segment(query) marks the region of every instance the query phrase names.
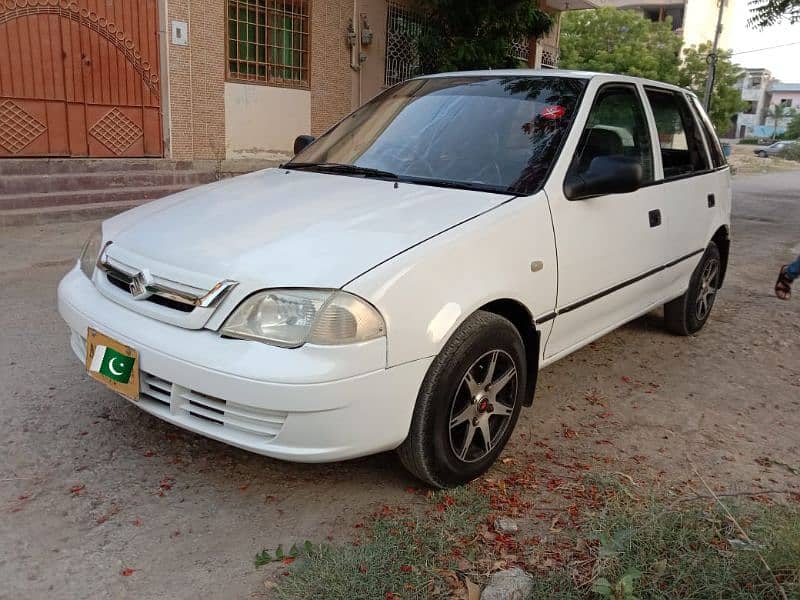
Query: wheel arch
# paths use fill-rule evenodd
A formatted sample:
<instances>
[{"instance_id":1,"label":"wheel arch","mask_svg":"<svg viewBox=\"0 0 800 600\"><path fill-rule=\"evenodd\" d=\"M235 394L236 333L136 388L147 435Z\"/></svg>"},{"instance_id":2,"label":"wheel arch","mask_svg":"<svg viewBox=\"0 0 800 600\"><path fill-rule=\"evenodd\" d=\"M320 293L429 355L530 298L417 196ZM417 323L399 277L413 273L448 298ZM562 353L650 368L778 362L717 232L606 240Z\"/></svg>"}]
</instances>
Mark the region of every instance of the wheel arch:
<instances>
[{"instance_id":1,"label":"wheel arch","mask_svg":"<svg viewBox=\"0 0 800 600\"><path fill-rule=\"evenodd\" d=\"M532 406L537 381L540 352L540 334L535 326L533 316L525 305L516 300L504 298L491 301L481 306L478 310L494 313L507 319L512 323L519 333L523 341L526 353L527 371L527 389L523 402L523 406Z\"/></svg>"},{"instance_id":2,"label":"wheel arch","mask_svg":"<svg viewBox=\"0 0 800 600\"><path fill-rule=\"evenodd\" d=\"M730 248L730 231L728 225L723 225L717 229L712 237L712 241L717 245L720 253L721 262L720 287L722 287L725 277L729 262Z\"/></svg>"}]
</instances>

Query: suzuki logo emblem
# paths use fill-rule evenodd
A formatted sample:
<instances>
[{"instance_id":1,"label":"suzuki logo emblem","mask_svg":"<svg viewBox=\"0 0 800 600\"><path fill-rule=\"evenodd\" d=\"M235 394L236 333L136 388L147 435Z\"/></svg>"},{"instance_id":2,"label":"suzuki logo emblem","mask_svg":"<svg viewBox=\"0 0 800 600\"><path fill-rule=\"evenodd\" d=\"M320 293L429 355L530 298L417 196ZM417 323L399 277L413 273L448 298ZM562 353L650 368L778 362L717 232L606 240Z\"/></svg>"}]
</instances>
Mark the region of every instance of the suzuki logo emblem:
<instances>
[{"instance_id":1,"label":"suzuki logo emblem","mask_svg":"<svg viewBox=\"0 0 800 600\"><path fill-rule=\"evenodd\" d=\"M129 290L134 300L144 300L150 297L153 293L147 288L154 283L154 279L148 270L145 269L132 276L129 286Z\"/></svg>"}]
</instances>

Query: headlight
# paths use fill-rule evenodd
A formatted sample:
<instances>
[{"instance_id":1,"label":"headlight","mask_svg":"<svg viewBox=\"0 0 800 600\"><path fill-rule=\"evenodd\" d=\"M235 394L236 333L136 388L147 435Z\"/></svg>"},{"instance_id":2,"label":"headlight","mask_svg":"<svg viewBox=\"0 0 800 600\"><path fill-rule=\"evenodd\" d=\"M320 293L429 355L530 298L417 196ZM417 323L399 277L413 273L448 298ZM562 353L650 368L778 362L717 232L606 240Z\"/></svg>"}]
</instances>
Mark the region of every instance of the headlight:
<instances>
[{"instance_id":1,"label":"headlight","mask_svg":"<svg viewBox=\"0 0 800 600\"><path fill-rule=\"evenodd\" d=\"M102 240L102 228L98 227L90 236L85 243L82 250L79 261L82 272L90 279L92 279L93 274L99 254L101 250Z\"/></svg>"},{"instance_id":2,"label":"headlight","mask_svg":"<svg viewBox=\"0 0 800 600\"><path fill-rule=\"evenodd\" d=\"M237 338L255 340L282 347L295 348L307 343L326 345L337 345L361 342L385 336L385 325L382 317L374 307L356 296L341 291L277 289L260 292L245 300L228 319L221 329L222 334Z\"/></svg>"}]
</instances>

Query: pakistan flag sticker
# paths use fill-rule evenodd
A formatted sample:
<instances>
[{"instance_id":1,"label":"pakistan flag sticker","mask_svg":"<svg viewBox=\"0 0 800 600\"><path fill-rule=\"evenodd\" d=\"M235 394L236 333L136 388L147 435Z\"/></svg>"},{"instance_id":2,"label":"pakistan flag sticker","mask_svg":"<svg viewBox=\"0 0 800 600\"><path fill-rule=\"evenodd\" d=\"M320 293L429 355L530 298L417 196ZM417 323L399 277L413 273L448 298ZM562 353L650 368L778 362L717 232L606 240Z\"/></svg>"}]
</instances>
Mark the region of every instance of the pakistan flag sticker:
<instances>
[{"instance_id":1,"label":"pakistan flag sticker","mask_svg":"<svg viewBox=\"0 0 800 600\"><path fill-rule=\"evenodd\" d=\"M123 354L110 347L103 345L97 345L88 371L100 374L108 378L121 384L127 384L130 380L133 369L135 358Z\"/></svg>"}]
</instances>

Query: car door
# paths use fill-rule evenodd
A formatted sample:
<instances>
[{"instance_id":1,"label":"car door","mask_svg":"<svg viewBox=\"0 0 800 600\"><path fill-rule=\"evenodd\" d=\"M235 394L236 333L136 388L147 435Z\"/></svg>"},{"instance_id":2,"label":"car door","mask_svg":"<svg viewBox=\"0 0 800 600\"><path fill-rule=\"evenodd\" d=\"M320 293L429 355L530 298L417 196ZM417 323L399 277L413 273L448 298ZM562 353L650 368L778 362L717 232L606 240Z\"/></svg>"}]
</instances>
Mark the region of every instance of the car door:
<instances>
[{"instance_id":1,"label":"car door","mask_svg":"<svg viewBox=\"0 0 800 600\"><path fill-rule=\"evenodd\" d=\"M597 90L589 105L584 103L583 116L579 115L567 146L545 189L549 199L554 226L558 258L558 294L553 326L545 348L545 360L554 360L651 308L660 297L664 248L667 240L662 223L662 193L650 184L656 179L651 129L642 101L641 89L632 83L598 83L594 82L586 94L590 99L592 87ZM571 201L564 194L564 179L573 173L583 173L597 156L626 156L638 161L642 166L644 186L633 193L611 194Z\"/></svg>"},{"instance_id":2,"label":"car door","mask_svg":"<svg viewBox=\"0 0 800 600\"><path fill-rule=\"evenodd\" d=\"M685 93L669 89L650 87L645 87L645 92L657 131L663 176L656 187L660 189L664 198L661 208L665 230L669 237L669 243L665 250L665 262L670 265L664 275L664 286L672 297L685 292L690 276L713 233L711 229L717 210L717 203L722 201L720 183L721 177L717 167L712 164L697 115L690 106Z\"/></svg>"}]
</instances>

